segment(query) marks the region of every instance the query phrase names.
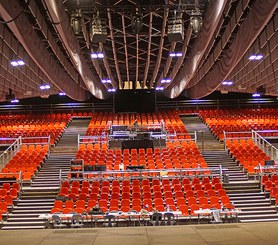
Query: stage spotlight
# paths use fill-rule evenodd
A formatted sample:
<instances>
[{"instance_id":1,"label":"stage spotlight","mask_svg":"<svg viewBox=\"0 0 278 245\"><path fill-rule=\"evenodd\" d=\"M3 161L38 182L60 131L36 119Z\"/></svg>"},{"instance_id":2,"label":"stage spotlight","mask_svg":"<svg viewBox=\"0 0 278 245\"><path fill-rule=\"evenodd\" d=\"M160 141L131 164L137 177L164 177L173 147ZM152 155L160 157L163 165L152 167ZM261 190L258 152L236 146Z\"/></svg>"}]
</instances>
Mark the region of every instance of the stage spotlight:
<instances>
[{"instance_id":1,"label":"stage spotlight","mask_svg":"<svg viewBox=\"0 0 278 245\"><path fill-rule=\"evenodd\" d=\"M139 34L142 29L143 25L142 18L142 14L138 12L135 12L137 13L133 15L131 19L131 25L132 29L135 34Z\"/></svg>"},{"instance_id":2,"label":"stage spotlight","mask_svg":"<svg viewBox=\"0 0 278 245\"><path fill-rule=\"evenodd\" d=\"M197 34L199 33L202 27L202 17L200 12L198 11L193 11L191 14L190 20L190 24L192 28L194 33Z\"/></svg>"},{"instance_id":3,"label":"stage spotlight","mask_svg":"<svg viewBox=\"0 0 278 245\"><path fill-rule=\"evenodd\" d=\"M81 19L82 17L81 10L76 10L76 12L71 14L70 21L71 19L71 25L76 36L77 35L81 32Z\"/></svg>"},{"instance_id":4,"label":"stage spotlight","mask_svg":"<svg viewBox=\"0 0 278 245\"><path fill-rule=\"evenodd\" d=\"M176 12L173 17L168 19L168 29L167 34L169 42L175 42L182 41L184 38L184 30L182 14L180 13L176 14Z\"/></svg>"},{"instance_id":5,"label":"stage spotlight","mask_svg":"<svg viewBox=\"0 0 278 245\"><path fill-rule=\"evenodd\" d=\"M106 41L107 35L106 22L105 20L100 18L99 15L100 14L98 14L94 16L91 23L90 38L93 43L97 43L99 42L103 43Z\"/></svg>"}]
</instances>

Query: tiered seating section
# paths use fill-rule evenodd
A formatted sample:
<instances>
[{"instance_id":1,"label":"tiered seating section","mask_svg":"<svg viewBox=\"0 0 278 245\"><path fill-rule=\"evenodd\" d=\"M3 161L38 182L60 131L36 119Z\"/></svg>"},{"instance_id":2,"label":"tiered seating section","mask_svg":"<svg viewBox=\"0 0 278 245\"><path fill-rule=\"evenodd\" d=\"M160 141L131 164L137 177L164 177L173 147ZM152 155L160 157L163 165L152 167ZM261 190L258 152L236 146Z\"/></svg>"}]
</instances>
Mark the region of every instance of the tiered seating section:
<instances>
[{"instance_id":1,"label":"tiered seating section","mask_svg":"<svg viewBox=\"0 0 278 245\"><path fill-rule=\"evenodd\" d=\"M224 140L223 130L227 132L242 132L254 130L278 130L278 109L222 109L220 110L200 110L199 114L212 131L220 140ZM262 135L264 136L278 136L277 133L269 132Z\"/></svg>"},{"instance_id":2,"label":"tiered seating section","mask_svg":"<svg viewBox=\"0 0 278 245\"><path fill-rule=\"evenodd\" d=\"M263 189L267 197L269 194L271 204L273 204L273 199L275 204L275 206L277 210L278 200L278 175L274 173L275 174L267 175L262 175L261 180L262 189Z\"/></svg>"},{"instance_id":3,"label":"tiered seating section","mask_svg":"<svg viewBox=\"0 0 278 245\"><path fill-rule=\"evenodd\" d=\"M30 181L33 176L40 167L43 162L45 159L48 153L49 149L48 145L22 145L21 149L17 153L3 168L1 171L1 173L0 177L6 179L19 179L19 173L22 172L22 176L24 181Z\"/></svg>"},{"instance_id":4,"label":"tiered seating section","mask_svg":"<svg viewBox=\"0 0 278 245\"><path fill-rule=\"evenodd\" d=\"M20 136L25 137L45 137L50 135L50 143L55 145L55 143L61 135L71 118L71 114L48 114L44 115L40 114L17 114L15 115L0 115L0 138L16 138ZM37 139L38 144L43 139ZM29 142L27 139L23 142L27 143ZM34 138L30 141L34 142Z\"/></svg>"},{"instance_id":5,"label":"tiered seating section","mask_svg":"<svg viewBox=\"0 0 278 245\"><path fill-rule=\"evenodd\" d=\"M188 177L183 179L175 178L171 179L165 178L161 180L153 178L151 182L149 179L137 180L125 180L121 181L115 180L111 182L104 180L101 184L98 180L90 182L86 180L80 182L76 180L71 183L68 181L64 181L60 190L59 196L68 198L66 201L56 200L51 213L60 212L65 214L74 211L78 213L88 213L97 203L103 212L112 211L121 211L126 212L133 210L139 212L143 208L149 211L157 210L162 212L168 209L174 211L178 210L187 216L189 215L194 216L194 210L215 208L220 209L222 205L227 208L233 208L231 202L218 178L209 179L207 176L201 179L194 177L191 181Z\"/></svg>"},{"instance_id":6,"label":"tiered seating section","mask_svg":"<svg viewBox=\"0 0 278 245\"><path fill-rule=\"evenodd\" d=\"M259 171L255 171L255 167L257 167L260 163L263 167L264 165L266 160L270 160L270 157L265 154L252 140L253 139L235 139L231 140L226 140L226 145L230 153L249 174L254 174Z\"/></svg>"},{"instance_id":7,"label":"tiered seating section","mask_svg":"<svg viewBox=\"0 0 278 245\"><path fill-rule=\"evenodd\" d=\"M7 216L9 212L10 211L12 210L14 202L16 202L19 196L20 192L20 184L18 183L13 183L11 184L7 182L8 183L3 183L0 189L0 221L2 221L3 217L3 216Z\"/></svg>"},{"instance_id":8,"label":"tiered seating section","mask_svg":"<svg viewBox=\"0 0 278 245\"><path fill-rule=\"evenodd\" d=\"M86 135L100 135L104 132L107 132L111 125L123 125L132 126L136 118L139 125L144 127L144 126L156 124L160 124L163 119L165 124L165 128L170 134L175 132L177 134L183 134L176 137L179 138L186 138L190 139L189 134L185 135L187 131L179 116L178 112L174 111L164 111L166 112L153 113L131 114L114 114L111 112L99 112L93 113L92 119L89 125L87 130Z\"/></svg>"},{"instance_id":9,"label":"tiered seating section","mask_svg":"<svg viewBox=\"0 0 278 245\"><path fill-rule=\"evenodd\" d=\"M81 144L77 153L76 159L84 159L84 165L106 165L106 170L119 170L119 165L123 163L126 170L126 166L134 166L143 165L147 169L166 169L195 168L199 167L204 168L208 166L200 153L194 141L176 141L174 142L167 142L167 147L162 149L158 148L148 148L146 150L142 148L137 151L137 149L124 149L123 151L120 149L113 150L108 148L106 143L102 144L98 143L94 144Z\"/></svg>"}]
</instances>

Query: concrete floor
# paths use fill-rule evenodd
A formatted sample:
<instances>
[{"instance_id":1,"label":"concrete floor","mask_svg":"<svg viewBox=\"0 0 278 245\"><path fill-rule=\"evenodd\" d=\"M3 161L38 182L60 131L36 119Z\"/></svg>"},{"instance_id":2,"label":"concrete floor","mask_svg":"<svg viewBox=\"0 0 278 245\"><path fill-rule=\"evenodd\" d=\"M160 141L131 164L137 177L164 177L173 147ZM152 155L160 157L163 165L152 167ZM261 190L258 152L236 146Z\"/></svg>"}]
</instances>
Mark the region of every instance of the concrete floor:
<instances>
[{"instance_id":1,"label":"concrete floor","mask_svg":"<svg viewBox=\"0 0 278 245\"><path fill-rule=\"evenodd\" d=\"M230 245L234 244L253 245L267 244L271 245L278 244L278 222L260 223L243 224L239 223L212 225L194 225L150 227L129 227L113 228L79 229L62 229L26 230L0 231L0 245L88 245L101 245L105 244L118 245L144 245L169 244L173 245L178 244L203 245Z\"/></svg>"}]
</instances>

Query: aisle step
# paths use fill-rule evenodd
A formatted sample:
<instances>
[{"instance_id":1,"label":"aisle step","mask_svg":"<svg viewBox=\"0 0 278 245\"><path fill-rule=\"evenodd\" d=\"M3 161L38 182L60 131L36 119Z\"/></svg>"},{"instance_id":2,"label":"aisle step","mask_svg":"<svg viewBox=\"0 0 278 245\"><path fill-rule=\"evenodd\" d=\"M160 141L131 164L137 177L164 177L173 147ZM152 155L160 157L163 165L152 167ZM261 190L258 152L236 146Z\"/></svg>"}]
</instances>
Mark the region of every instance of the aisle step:
<instances>
[{"instance_id":1,"label":"aisle step","mask_svg":"<svg viewBox=\"0 0 278 245\"><path fill-rule=\"evenodd\" d=\"M31 226L27 225L21 223L19 226L5 226L0 229L3 230L21 230L36 229L43 229L45 228L45 224L41 225L35 225Z\"/></svg>"},{"instance_id":2,"label":"aisle step","mask_svg":"<svg viewBox=\"0 0 278 245\"><path fill-rule=\"evenodd\" d=\"M209 167L217 167L221 164L223 168L229 169L224 174L229 174L229 183L224 183L224 187L230 199L234 204L236 208L242 209L242 213L238 213L239 221L243 222L278 221L278 215L275 207L270 204L269 198L265 198L264 192L262 193L258 182L248 180L248 176L247 175L233 158L224 150L223 143L219 143L211 133L210 130L202 121L198 116L182 116L181 118L189 132L197 131L198 139L200 141L203 137L203 142L196 142L200 150L203 145L205 150L201 152ZM199 132L201 129L204 133L202 138ZM210 145L214 145L211 148Z\"/></svg>"},{"instance_id":3,"label":"aisle step","mask_svg":"<svg viewBox=\"0 0 278 245\"><path fill-rule=\"evenodd\" d=\"M78 149L77 134L82 133L85 135L90 119L85 120L81 119L73 119L64 132L56 146L50 150L50 154L33 180L30 186L23 186L22 192L21 196L7 220L3 222L1 230L32 229L44 229L46 225L46 220L38 217L42 214L49 214L59 191L60 185L60 170L62 170L62 178L67 178L67 173L70 169L70 160L74 158Z\"/></svg>"}]
</instances>

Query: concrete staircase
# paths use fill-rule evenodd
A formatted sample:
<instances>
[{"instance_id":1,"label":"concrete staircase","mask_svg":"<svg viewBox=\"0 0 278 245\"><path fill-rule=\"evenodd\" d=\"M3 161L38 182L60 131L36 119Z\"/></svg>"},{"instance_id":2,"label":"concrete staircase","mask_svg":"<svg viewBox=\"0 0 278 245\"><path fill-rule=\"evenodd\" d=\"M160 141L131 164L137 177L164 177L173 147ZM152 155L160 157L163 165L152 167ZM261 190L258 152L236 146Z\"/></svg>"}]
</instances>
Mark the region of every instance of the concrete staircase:
<instances>
[{"instance_id":1,"label":"concrete staircase","mask_svg":"<svg viewBox=\"0 0 278 245\"><path fill-rule=\"evenodd\" d=\"M223 183L228 195L229 195L231 202L233 202L236 208L240 208L242 211L238 216L240 222L255 222L278 221L278 215L274 205L271 205L269 198L266 198L265 194L261 191L259 182L255 180L249 180L247 176L240 167L229 155L224 149L223 143L217 141L217 139L212 135L210 131L197 115L190 116L182 116L181 118L189 132L197 131L198 139L197 144L201 152L209 167L218 167L220 163L224 169L228 169L223 173L229 176L227 183Z\"/></svg>"},{"instance_id":2,"label":"concrete staircase","mask_svg":"<svg viewBox=\"0 0 278 245\"><path fill-rule=\"evenodd\" d=\"M261 192L259 182L251 181L246 181L239 183L230 183L224 185L228 195L229 195L230 199L234 204L236 208L241 208L242 212L238 214L238 219L239 217L240 222L255 222L278 221L278 215L274 205L271 205L269 198L266 198L265 193Z\"/></svg>"},{"instance_id":3,"label":"concrete staircase","mask_svg":"<svg viewBox=\"0 0 278 245\"><path fill-rule=\"evenodd\" d=\"M228 155L226 151L222 150L217 150L219 151L206 151L202 152L202 155L206 161L209 167L219 167L219 164L221 164L223 169L227 169L227 171L222 172L228 176L230 182L244 181L248 181L248 178L246 174L244 174L240 166L238 166L234 160Z\"/></svg>"},{"instance_id":4,"label":"concrete staircase","mask_svg":"<svg viewBox=\"0 0 278 245\"><path fill-rule=\"evenodd\" d=\"M62 171L61 178L67 178L67 173L70 168L70 160L74 158L78 149L77 138L78 134L85 135L90 119L73 119L69 125L65 130L59 142L50 152L49 156L29 186L24 186L21 197L6 221L4 221L2 229L4 230L13 229L44 229L47 221L39 217L42 214L48 214L53 206L56 197L59 191L60 185L60 171Z\"/></svg>"}]
</instances>

